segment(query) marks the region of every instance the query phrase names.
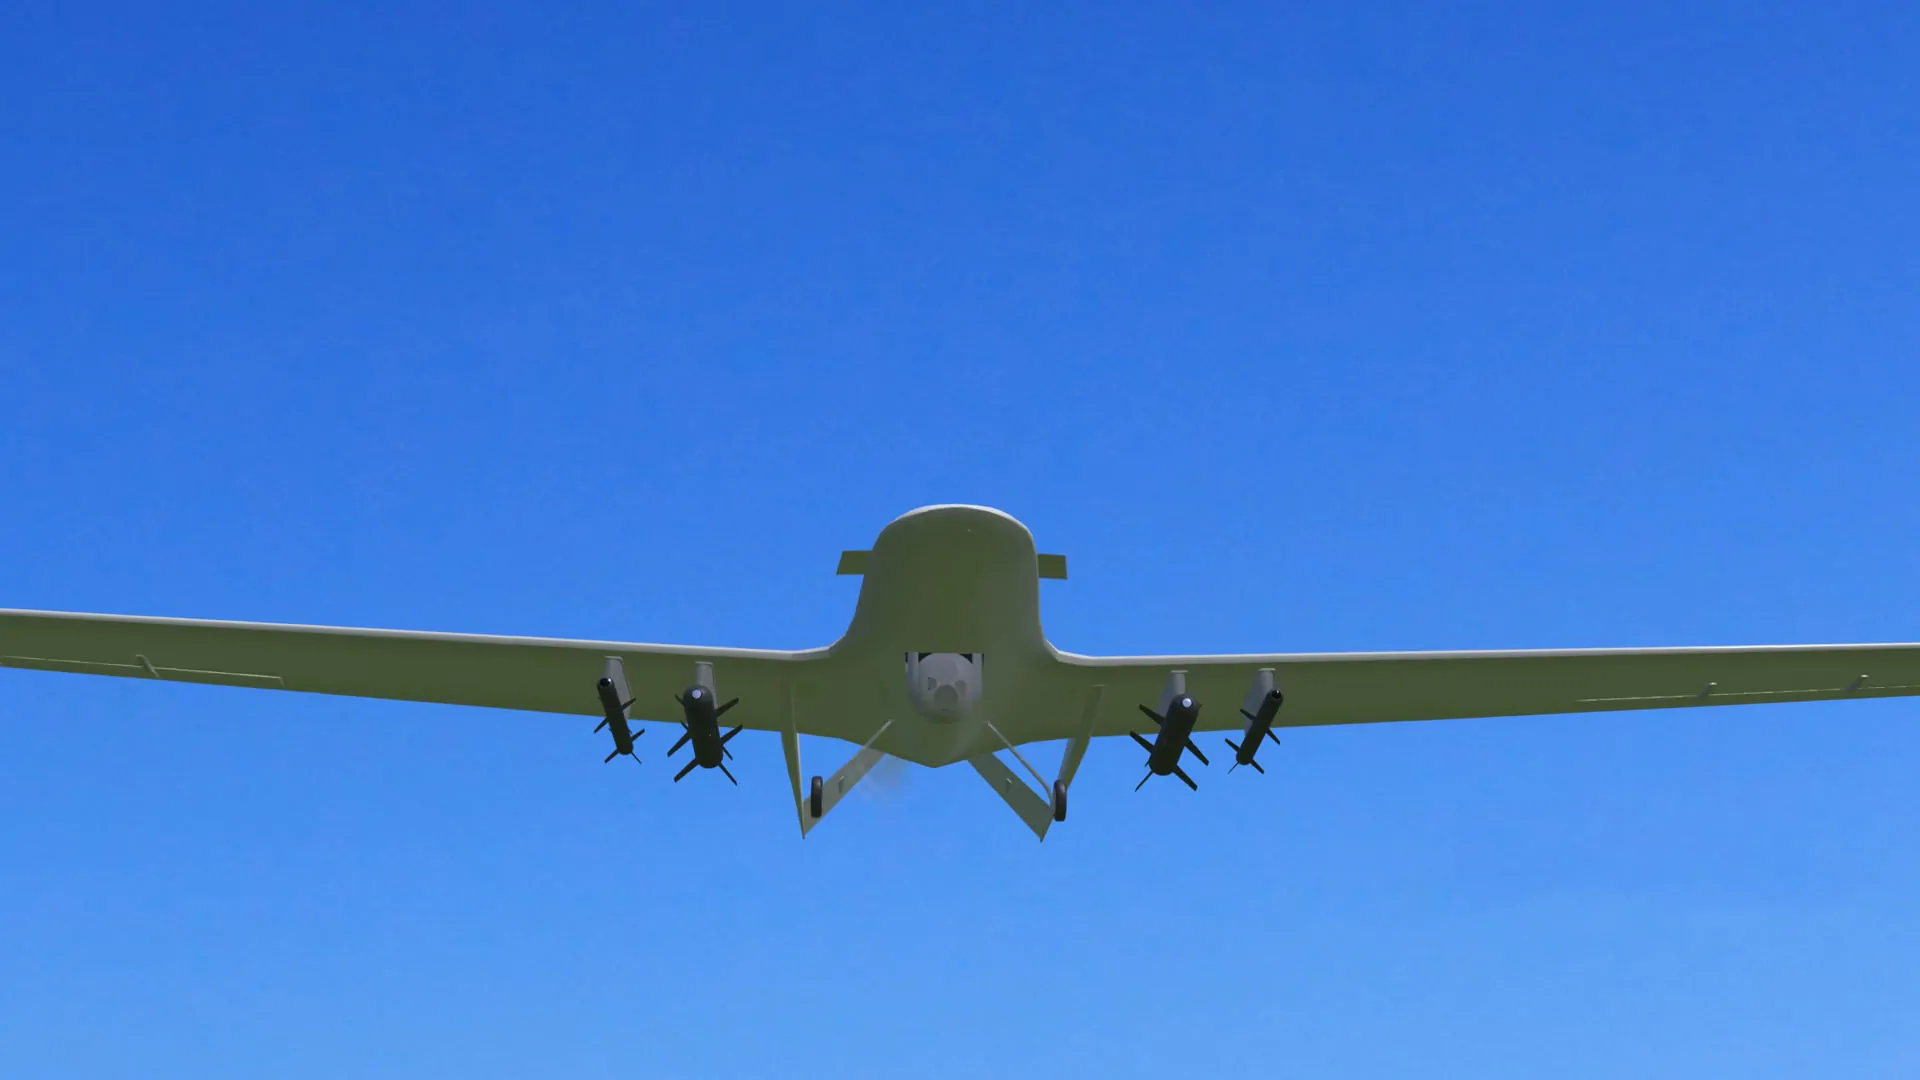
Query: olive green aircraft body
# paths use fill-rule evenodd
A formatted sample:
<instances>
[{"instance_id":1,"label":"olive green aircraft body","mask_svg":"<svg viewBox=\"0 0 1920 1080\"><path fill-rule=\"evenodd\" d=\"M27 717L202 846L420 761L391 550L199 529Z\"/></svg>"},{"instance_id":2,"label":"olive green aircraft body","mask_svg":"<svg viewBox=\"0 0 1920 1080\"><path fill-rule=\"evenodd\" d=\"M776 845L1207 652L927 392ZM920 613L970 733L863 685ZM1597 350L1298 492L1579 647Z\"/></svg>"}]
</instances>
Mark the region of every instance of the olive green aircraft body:
<instances>
[{"instance_id":1,"label":"olive green aircraft body","mask_svg":"<svg viewBox=\"0 0 1920 1080\"><path fill-rule=\"evenodd\" d=\"M684 767L724 768L737 729L779 732L803 835L880 759L889 754L927 767L969 763L1039 836L1065 817L1067 790L1091 738L1132 734L1148 751L1149 772L1192 782L1182 765L1188 755L1207 764L1194 732L1241 731L1232 760L1255 767L1264 734L1279 727L1903 696L1920 693L1920 645L1902 644L1498 651L1095 657L1056 650L1041 631L1039 581L1065 575L1065 559L1038 553L1028 529L1004 513L979 506L931 506L888 524L869 550L843 553L839 571L864 577L851 623L840 640L818 649L787 651L0 610L0 666L595 716L614 731L614 756L634 751L627 721L670 719L687 725L678 742L693 746ZM798 735L840 738L860 748L841 770L801 783ZM1049 783L1018 750L1029 743L1067 740L1059 772ZM1040 784L1037 792L1000 758L1004 752Z\"/></svg>"}]
</instances>

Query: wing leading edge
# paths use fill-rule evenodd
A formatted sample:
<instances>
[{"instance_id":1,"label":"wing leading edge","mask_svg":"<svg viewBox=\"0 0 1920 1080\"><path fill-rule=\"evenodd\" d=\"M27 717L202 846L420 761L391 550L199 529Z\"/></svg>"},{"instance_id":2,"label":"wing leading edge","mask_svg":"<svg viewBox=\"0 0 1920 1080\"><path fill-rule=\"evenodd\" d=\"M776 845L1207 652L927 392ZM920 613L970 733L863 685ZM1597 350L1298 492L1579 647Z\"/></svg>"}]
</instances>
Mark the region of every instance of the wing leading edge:
<instances>
[{"instance_id":1,"label":"wing leading edge","mask_svg":"<svg viewBox=\"0 0 1920 1080\"><path fill-rule=\"evenodd\" d=\"M1121 735L1139 723L1132 702L1155 702L1169 671L1185 671L1188 690L1209 706L1197 726L1201 731L1243 728L1239 705L1261 669L1270 669L1287 698L1279 723L1292 726L1595 712L1640 709L1920 695L1920 643L1633 649L1358 653L1226 656L1095 657L1061 653L1059 659L1087 684L1102 684L1121 707L1103 709L1097 735Z\"/></svg>"}]
</instances>

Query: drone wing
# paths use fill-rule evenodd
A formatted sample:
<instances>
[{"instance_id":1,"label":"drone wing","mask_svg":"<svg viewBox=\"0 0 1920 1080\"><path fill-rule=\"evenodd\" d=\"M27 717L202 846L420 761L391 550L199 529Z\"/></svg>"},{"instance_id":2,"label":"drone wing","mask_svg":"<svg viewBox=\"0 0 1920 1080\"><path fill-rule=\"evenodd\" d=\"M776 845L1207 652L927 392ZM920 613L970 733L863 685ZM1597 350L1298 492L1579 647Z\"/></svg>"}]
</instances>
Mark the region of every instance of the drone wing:
<instances>
[{"instance_id":1,"label":"drone wing","mask_svg":"<svg viewBox=\"0 0 1920 1080\"><path fill-rule=\"evenodd\" d=\"M713 662L721 689L741 702L727 718L750 729L785 730L788 675L823 651L794 652L365 629L10 610L0 609L0 666L31 669L587 715L602 712L594 687L611 656L621 658L638 716L678 716L673 697L693 680L695 662Z\"/></svg>"},{"instance_id":2,"label":"drone wing","mask_svg":"<svg viewBox=\"0 0 1920 1080\"><path fill-rule=\"evenodd\" d=\"M1920 643L1676 648L1126 657L1059 656L1078 682L1103 685L1110 708L1103 708L1096 734L1119 735L1138 727L1137 703L1156 704L1170 672L1185 671L1186 689L1204 704L1198 730L1226 730L1246 726L1238 708L1267 669L1286 699L1278 720L1284 726L1384 722L1920 695Z\"/></svg>"}]
</instances>

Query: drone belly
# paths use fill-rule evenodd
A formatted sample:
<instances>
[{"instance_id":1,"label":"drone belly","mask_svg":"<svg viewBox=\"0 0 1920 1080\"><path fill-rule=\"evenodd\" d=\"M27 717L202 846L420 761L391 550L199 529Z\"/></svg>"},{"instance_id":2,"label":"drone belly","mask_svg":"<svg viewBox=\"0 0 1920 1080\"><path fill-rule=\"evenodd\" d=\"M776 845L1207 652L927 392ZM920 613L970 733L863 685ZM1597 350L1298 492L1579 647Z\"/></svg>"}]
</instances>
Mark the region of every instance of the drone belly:
<instances>
[{"instance_id":1,"label":"drone belly","mask_svg":"<svg viewBox=\"0 0 1920 1080\"><path fill-rule=\"evenodd\" d=\"M906 673L910 700L920 714L936 721L949 722L960 720L971 714L981 698L983 657L978 653L908 652L906 656Z\"/></svg>"}]
</instances>

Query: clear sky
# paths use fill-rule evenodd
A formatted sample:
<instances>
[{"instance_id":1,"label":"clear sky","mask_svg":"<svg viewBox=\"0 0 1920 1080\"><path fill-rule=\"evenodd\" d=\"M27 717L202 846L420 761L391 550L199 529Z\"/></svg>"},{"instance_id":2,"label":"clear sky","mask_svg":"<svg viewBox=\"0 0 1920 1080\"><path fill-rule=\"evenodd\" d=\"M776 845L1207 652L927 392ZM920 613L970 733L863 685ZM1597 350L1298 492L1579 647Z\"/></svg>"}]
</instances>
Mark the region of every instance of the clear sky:
<instances>
[{"instance_id":1,"label":"clear sky","mask_svg":"<svg viewBox=\"0 0 1920 1080\"><path fill-rule=\"evenodd\" d=\"M1083 653L1627 646L1920 639L1915 402L1920 393L1920 19L1912 5L1785 4L1173 5L470 5L10 5L0 32L0 606L773 647L824 645L845 625L858 585L833 565L914 505L965 500L1008 509L1072 567L1042 594L1051 639ZM772 736L742 736L736 790L708 773L673 786L651 730L641 766L607 764L590 719L0 671L0 1076L26 1078L813 1076L1909 1077L1920 1073L1920 702L1897 701L1296 731L1249 771L1132 791L1142 755L1128 743L1096 745L1074 789L1073 818L1040 845L968 770L887 769L802 842ZM807 771L828 771L851 748L809 743Z\"/></svg>"}]
</instances>

